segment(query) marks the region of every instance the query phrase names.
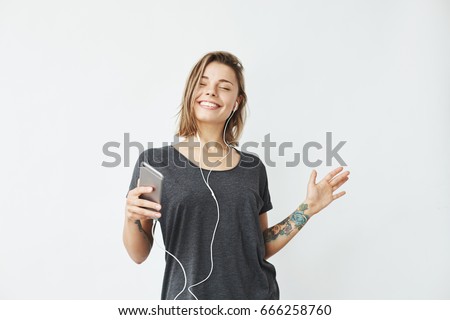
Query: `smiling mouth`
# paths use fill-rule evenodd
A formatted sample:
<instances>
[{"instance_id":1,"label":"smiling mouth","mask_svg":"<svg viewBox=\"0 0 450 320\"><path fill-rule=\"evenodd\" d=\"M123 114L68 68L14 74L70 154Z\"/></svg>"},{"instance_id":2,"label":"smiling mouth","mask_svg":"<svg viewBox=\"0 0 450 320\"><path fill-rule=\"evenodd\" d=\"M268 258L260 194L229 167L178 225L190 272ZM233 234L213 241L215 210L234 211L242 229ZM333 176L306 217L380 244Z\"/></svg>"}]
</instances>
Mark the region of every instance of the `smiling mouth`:
<instances>
[{"instance_id":1,"label":"smiling mouth","mask_svg":"<svg viewBox=\"0 0 450 320\"><path fill-rule=\"evenodd\" d=\"M221 107L217 104L209 102L204 101L200 101L202 102L199 102L199 104L202 108L210 110L214 110L219 108Z\"/></svg>"}]
</instances>

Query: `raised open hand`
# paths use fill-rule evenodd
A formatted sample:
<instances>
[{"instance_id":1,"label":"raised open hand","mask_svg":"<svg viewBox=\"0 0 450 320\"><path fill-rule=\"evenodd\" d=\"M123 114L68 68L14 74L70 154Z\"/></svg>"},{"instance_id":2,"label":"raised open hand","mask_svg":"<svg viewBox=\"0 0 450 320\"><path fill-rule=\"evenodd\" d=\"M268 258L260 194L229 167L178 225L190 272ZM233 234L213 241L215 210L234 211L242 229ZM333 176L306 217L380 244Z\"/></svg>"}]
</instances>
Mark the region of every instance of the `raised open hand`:
<instances>
[{"instance_id":1,"label":"raised open hand","mask_svg":"<svg viewBox=\"0 0 450 320\"><path fill-rule=\"evenodd\" d=\"M304 203L307 203L310 210L308 210L310 216L317 213L327 206L333 201L347 193L344 190L336 194L332 194L335 191L349 179L349 171L347 171L337 174L342 171L344 167L338 167L329 173L318 183L316 183L317 171L313 170L311 174L307 189L307 195Z\"/></svg>"}]
</instances>

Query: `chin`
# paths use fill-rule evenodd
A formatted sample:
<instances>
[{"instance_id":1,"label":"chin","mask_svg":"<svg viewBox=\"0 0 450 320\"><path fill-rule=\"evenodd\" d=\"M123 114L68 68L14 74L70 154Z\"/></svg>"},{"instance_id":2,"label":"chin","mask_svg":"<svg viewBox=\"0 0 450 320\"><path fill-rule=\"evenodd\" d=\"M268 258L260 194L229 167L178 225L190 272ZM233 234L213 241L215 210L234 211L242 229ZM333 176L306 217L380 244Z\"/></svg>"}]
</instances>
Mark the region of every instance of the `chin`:
<instances>
[{"instance_id":1,"label":"chin","mask_svg":"<svg viewBox=\"0 0 450 320\"><path fill-rule=\"evenodd\" d=\"M195 116L197 120L197 121L201 122L222 123L227 120L225 116L223 120L223 116L220 112L220 110L206 110L202 108L199 106L195 111Z\"/></svg>"}]
</instances>

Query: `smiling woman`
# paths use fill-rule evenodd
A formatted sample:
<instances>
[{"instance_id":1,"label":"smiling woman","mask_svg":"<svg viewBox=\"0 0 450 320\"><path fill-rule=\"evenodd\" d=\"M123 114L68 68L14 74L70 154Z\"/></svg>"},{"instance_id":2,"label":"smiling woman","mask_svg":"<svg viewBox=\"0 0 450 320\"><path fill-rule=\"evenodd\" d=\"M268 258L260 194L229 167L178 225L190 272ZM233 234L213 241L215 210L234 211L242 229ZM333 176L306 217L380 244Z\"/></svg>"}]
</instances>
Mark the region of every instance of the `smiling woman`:
<instances>
[{"instance_id":1,"label":"smiling woman","mask_svg":"<svg viewBox=\"0 0 450 320\"><path fill-rule=\"evenodd\" d=\"M205 69L197 90L194 91L195 101L193 106L197 127L201 133L212 132L217 133L217 130L212 131L205 128L212 126L218 126L218 130L223 128L219 127L226 121L231 114L237 111L240 100L238 87L233 85L233 83L237 84L237 80L233 69L221 63L214 61L209 64ZM213 139L217 137L205 137L209 141L213 141L221 143L223 148L226 149L225 142L220 139ZM233 126L230 126L229 134L232 136L232 130ZM244 109L241 103L241 110ZM203 131L200 127L204 127ZM227 141L226 136L224 141Z\"/></svg>"},{"instance_id":2,"label":"smiling woman","mask_svg":"<svg viewBox=\"0 0 450 320\"><path fill-rule=\"evenodd\" d=\"M245 84L242 65L238 58L226 52L214 52L206 55L194 66L187 80L184 92L182 103L178 115L180 119L178 131L178 135L184 137L194 136L198 131L198 121L206 120L206 122L211 121L217 124L224 123L233 108L234 113L225 132L225 139L230 145L237 146L242 132L247 115L246 112L247 96L245 90ZM217 110L220 114L197 113L200 109L213 110ZM223 142L223 138L217 139L219 143Z\"/></svg>"},{"instance_id":3,"label":"smiling woman","mask_svg":"<svg viewBox=\"0 0 450 320\"><path fill-rule=\"evenodd\" d=\"M274 266L266 260L276 253L292 239L313 215L343 194L332 195L348 178L348 172L337 175L343 168L338 168L329 174L319 183L315 184L316 172L311 173L306 199L285 219L272 227L268 227L267 213L272 207L265 166L256 155L235 149L245 123L247 97L245 91L243 68L238 58L228 52L219 51L209 53L199 60L188 77L180 110L177 134L183 141L175 145L147 149L141 153L136 163L127 196L123 240L130 257L137 263L142 263L148 256L153 244L156 221L160 223L164 244L167 250L166 263L161 295L161 299L279 299L280 295ZM160 204L139 198L144 193L150 193L155 191L138 185L139 167L143 160L159 170L164 177ZM213 156L209 152L213 147L215 152Z\"/></svg>"}]
</instances>

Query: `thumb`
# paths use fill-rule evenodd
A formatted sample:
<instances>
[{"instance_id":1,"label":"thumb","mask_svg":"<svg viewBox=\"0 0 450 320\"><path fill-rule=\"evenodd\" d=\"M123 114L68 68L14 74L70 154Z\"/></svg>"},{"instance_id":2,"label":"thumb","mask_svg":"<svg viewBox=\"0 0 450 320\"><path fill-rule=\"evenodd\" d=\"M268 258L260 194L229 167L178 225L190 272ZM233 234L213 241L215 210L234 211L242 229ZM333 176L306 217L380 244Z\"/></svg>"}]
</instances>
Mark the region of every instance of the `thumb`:
<instances>
[{"instance_id":1,"label":"thumb","mask_svg":"<svg viewBox=\"0 0 450 320\"><path fill-rule=\"evenodd\" d=\"M309 185L315 185L316 183L317 172L314 168L312 172L313 173L311 173L309 181Z\"/></svg>"}]
</instances>

